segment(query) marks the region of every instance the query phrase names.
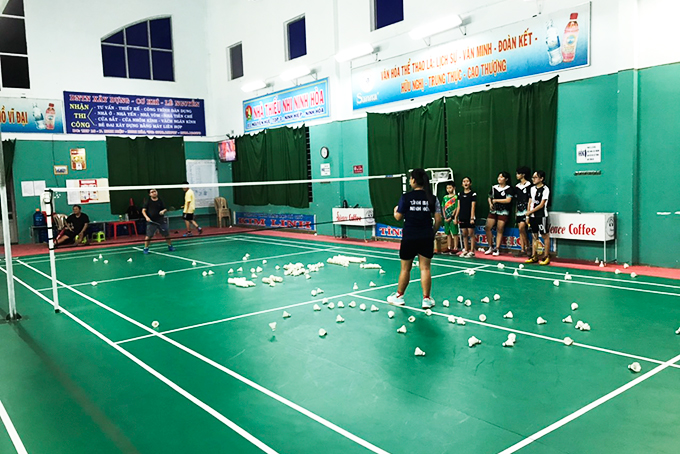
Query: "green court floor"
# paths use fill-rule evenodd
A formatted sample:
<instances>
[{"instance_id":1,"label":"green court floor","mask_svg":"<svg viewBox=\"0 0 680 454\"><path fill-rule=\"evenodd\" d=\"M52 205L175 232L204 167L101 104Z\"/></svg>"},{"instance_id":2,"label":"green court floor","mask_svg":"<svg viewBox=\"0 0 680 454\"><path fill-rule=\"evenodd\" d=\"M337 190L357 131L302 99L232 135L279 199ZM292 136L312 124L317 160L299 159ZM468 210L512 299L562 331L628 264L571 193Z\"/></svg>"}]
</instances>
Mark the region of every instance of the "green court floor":
<instances>
[{"instance_id":1,"label":"green court floor","mask_svg":"<svg viewBox=\"0 0 680 454\"><path fill-rule=\"evenodd\" d=\"M175 253L158 243L147 256L137 247L76 251L56 256L61 313L53 312L49 262L46 255L14 260L18 311L25 317L20 322L0 323L0 401L6 410L0 435L0 453L27 452L32 454L129 453L511 453L678 453L680 444L680 337L673 332L680 326L680 281L569 269L572 280L564 280L565 268L528 266L519 270L516 264L452 257L435 257L432 268L435 311L429 317L420 308L419 268L414 268L404 307L387 306L384 298L395 289L400 262L396 251L370 247L242 234L177 242ZM384 270L327 264L327 260L337 254L365 259ZM283 264L326 264L308 276L284 276ZM242 289L226 282L231 277L247 277L257 285ZM501 346L511 331L518 337L513 349ZM273 274L284 281L272 287L261 280ZM575 330L578 319L591 324L591 331ZM448 322L450 314L465 319L465 326ZM643 370L635 375L627 366L638 361ZM483 342L471 349L467 342L474 335ZM459 295L472 302L469 307L456 301ZM569 347L562 342L567 335L576 341ZM416 346L427 356L414 356ZM574 323L561 322L570 314ZM539 315L548 323L537 325ZM396 333L403 324L408 332Z\"/></svg>"}]
</instances>

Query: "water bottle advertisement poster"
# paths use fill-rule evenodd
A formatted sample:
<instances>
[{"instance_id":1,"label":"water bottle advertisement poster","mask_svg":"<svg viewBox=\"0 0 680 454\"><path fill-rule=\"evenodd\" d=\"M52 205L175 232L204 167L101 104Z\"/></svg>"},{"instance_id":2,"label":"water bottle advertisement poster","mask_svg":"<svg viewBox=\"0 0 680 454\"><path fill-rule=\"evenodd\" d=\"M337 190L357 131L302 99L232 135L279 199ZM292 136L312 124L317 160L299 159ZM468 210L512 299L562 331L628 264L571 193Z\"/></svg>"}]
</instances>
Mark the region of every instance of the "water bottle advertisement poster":
<instances>
[{"instance_id":1,"label":"water bottle advertisement poster","mask_svg":"<svg viewBox=\"0 0 680 454\"><path fill-rule=\"evenodd\" d=\"M490 83L571 69L590 65L590 19L591 3L581 5L532 18L527 20L424 49L352 69L352 83L353 109L358 109Z\"/></svg>"},{"instance_id":2,"label":"water bottle advertisement poster","mask_svg":"<svg viewBox=\"0 0 680 454\"><path fill-rule=\"evenodd\" d=\"M60 134L64 133L63 120L63 110L61 101L53 99L9 98L0 98L0 127L3 133L37 133Z\"/></svg>"}]
</instances>

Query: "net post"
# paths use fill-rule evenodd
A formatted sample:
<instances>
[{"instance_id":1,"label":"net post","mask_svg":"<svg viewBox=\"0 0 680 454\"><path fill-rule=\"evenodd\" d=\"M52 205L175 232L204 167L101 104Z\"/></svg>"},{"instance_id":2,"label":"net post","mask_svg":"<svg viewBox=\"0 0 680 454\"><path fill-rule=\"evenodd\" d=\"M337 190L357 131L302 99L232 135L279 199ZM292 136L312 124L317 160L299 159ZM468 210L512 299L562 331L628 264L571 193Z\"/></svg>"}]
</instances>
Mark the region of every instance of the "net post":
<instances>
[{"instance_id":1,"label":"net post","mask_svg":"<svg viewBox=\"0 0 680 454\"><path fill-rule=\"evenodd\" d=\"M402 175L402 192L405 193L407 192L407 177L406 175Z\"/></svg>"},{"instance_id":2,"label":"net post","mask_svg":"<svg viewBox=\"0 0 680 454\"><path fill-rule=\"evenodd\" d=\"M14 280L11 245L11 236L9 218L8 200L5 170L4 155L4 151L2 145L2 137L0 132L0 212L2 215L2 224L6 263L6 269L9 309L7 320L17 320L21 318L16 309L16 298L14 284Z\"/></svg>"},{"instance_id":3,"label":"net post","mask_svg":"<svg viewBox=\"0 0 680 454\"><path fill-rule=\"evenodd\" d=\"M50 267L50 272L52 284L53 305L55 313L59 313L60 311L57 283L56 270L56 263L54 250L55 242L53 231L52 215L53 213L52 205L53 199L53 191L50 189L46 189L42 196L42 199L45 204L48 242Z\"/></svg>"}]
</instances>

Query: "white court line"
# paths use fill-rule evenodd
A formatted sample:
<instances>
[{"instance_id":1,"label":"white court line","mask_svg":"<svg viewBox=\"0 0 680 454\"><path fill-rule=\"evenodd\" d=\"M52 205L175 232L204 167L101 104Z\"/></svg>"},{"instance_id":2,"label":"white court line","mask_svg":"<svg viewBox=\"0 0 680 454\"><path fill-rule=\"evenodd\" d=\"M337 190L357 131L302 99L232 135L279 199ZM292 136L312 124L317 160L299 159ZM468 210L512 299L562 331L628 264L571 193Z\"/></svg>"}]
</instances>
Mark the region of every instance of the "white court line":
<instances>
[{"instance_id":1,"label":"white court line","mask_svg":"<svg viewBox=\"0 0 680 454\"><path fill-rule=\"evenodd\" d=\"M545 428L537 432L512 446L500 452L499 454L511 454L523 448L590 411L657 374L679 360L680 356L679 354L648 372L602 397L596 400Z\"/></svg>"},{"instance_id":2,"label":"white court line","mask_svg":"<svg viewBox=\"0 0 680 454\"><path fill-rule=\"evenodd\" d=\"M25 447L2 402L0 400L0 417L18 454L27 454L27 451Z\"/></svg>"},{"instance_id":3,"label":"white court line","mask_svg":"<svg viewBox=\"0 0 680 454\"><path fill-rule=\"evenodd\" d=\"M310 251L296 252L273 256L261 257L261 258L244 261L240 260L236 261L220 263L212 265L214 267L225 267L231 265L244 264L265 259L270 260L314 252L320 252L327 251L324 249L315 249ZM152 277L157 277L158 273L152 273L148 274L115 278L98 281L98 284L116 282L134 279ZM186 268L176 270L166 271L166 274L179 273L208 268L211 266L206 265ZM73 287L91 286L91 282L83 282L85 283L69 284ZM51 291L52 287L38 289L38 291L43 292ZM16 262L25 266L28 263L21 260ZM170 257L178 258L177 254ZM62 288L58 284L58 288Z\"/></svg>"},{"instance_id":4,"label":"white court line","mask_svg":"<svg viewBox=\"0 0 680 454\"><path fill-rule=\"evenodd\" d=\"M96 330L62 307L60 311L71 319L115 349L156 378L197 406L205 411L244 438L263 451L269 454L277 454L277 452L214 409L176 384L166 377L126 350L116 344L108 338ZM15 276L14 279L33 293L50 304L54 307L53 301L38 292L20 279ZM0 267L1 270L6 273L5 269Z\"/></svg>"},{"instance_id":5,"label":"white court line","mask_svg":"<svg viewBox=\"0 0 680 454\"><path fill-rule=\"evenodd\" d=\"M453 315L464 320L468 323L476 324L481 326L524 335L531 337L542 339L558 343L564 345L563 339L555 338L548 336L492 324L476 320L458 316L454 314L447 314L433 311L432 314L444 317L448 320L449 315ZM658 364L663 364L663 361L641 356L594 346L577 342L574 342L571 347L575 346L625 357ZM356 294L356 297L389 305L386 301ZM425 312L425 310L419 308L406 306L396 306L419 312ZM672 367L680 369L680 365L673 365L669 367Z\"/></svg>"},{"instance_id":6,"label":"white court line","mask_svg":"<svg viewBox=\"0 0 680 454\"><path fill-rule=\"evenodd\" d=\"M167 253L165 253L149 250L151 254L163 256L186 261L199 263L203 265L213 267L217 265L207 262L183 257L176 254L172 255ZM143 252L143 248L138 247L134 247L134 249L138 251Z\"/></svg>"},{"instance_id":7,"label":"white court line","mask_svg":"<svg viewBox=\"0 0 680 454\"><path fill-rule=\"evenodd\" d=\"M642 281L625 281L621 279L575 274L570 273L572 277L587 279L603 280L621 283L627 283L635 285L644 285L671 288L680 290L680 286ZM512 270L517 269L523 272L532 272L537 273L550 274L563 277L565 273L536 269L533 267L526 267L521 269L507 265L505 267ZM441 265L440 259L446 262L458 263L462 265L467 263L467 266L476 266L476 264L465 260L456 259L452 257L439 257L435 256L432 263ZM339 248L360 252L364 252L364 249L347 246L339 246ZM375 248L373 252L378 253L387 254L395 252L388 250ZM296 240L290 240L276 238L282 244L290 244ZM494 266L502 262L494 262ZM368 249L372 246L366 246ZM565 270L571 270L566 267ZM629 290L638 290L632 288ZM514 264L515 262L508 262Z\"/></svg>"},{"instance_id":8,"label":"white court line","mask_svg":"<svg viewBox=\"0 0 680 454\"><path fill-rule=\"evenodd\" d=\"M348 296L358 295L359 293L380 290L395 286L399 283L392 283L386 285L374 287L362 290L349 292L332 296L325 297L292 304L271 309L268 309L226 318L178 328L161 332L161 334L168 334L202 327L221 323L271 312L307 305L321 301L326 297L330 300ZM145 335L119 341L115 343L120 344L130 342L152 337L154 335ZM448 276L462 272L463 270L432 277L436 278ZM419 282L421 279L414 279L410 282Z\"/></svg>"},{"instance_id":9,"label":"white court line","mask_svg":"<svg viewBox=\"0 0 680 454\"><path fill-rule=\"evenodd\" d=\"M77 290L72 287L60 282L67 289L136 326L154 335L164 341L227 374L256 390L257 390L330 429L369 450L378 454L390 454L385 451L308 410L256 383L228 368L173 340L162 334L158 333L128 316L93 298ZM113 342L94 331L91 331L103 339L115 348L127 355L125 350L120 347ZM18 262L47 278L50 276L20 261ZM46 299L43 294L35 293ZM63 307L61 311L66 312ZM83 327L87 327L84 323Z\"/></svg>"}]
</instances>

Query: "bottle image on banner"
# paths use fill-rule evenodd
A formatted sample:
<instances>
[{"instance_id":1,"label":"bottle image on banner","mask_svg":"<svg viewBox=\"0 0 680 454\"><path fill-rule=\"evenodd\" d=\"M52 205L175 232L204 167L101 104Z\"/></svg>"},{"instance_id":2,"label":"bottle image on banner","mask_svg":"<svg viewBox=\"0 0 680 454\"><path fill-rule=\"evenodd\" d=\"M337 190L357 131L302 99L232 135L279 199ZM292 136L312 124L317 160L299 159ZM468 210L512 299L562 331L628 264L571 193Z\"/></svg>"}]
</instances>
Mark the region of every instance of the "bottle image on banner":
<instances>
[{"instance_id":1,"label":"bottle image on banner","mask_svg":"<svg viewBox=\"0 0 680 454\"><path fill-rule=\"evenodd\" d=\"M546 39L549 61L550 66L556 66L563 62L562 52L560 48L560 40L558 32L554 25L552 20L549 20L546 25L547 30Z\"/></svg>"},{"instance_id":2,"label":"bottle image on banner","mask_svg":"<svg viewBox=\"0 0 680 454\"><path fill-rule=\"evenodd\" d=\"M55 129L55 124L56 114L53 103L49 103L49 105L47 109L46 108L45 119L45 123L46 129L51 130Z\"/></svg>"},{"instance_id":3,"label":"bottle image on banner","mask_svg":"<svg viewBox=\"0 0 680 454\"><path fill-rule=\"evenodd\" d=\"M33 105L33 114L37 129L42 130L46 129L45 120L44 122L44 117L41 110L38 106L36 102Z\"/></svg>"},{"instance_id":4,"label":"bottle image on banner","mask_svg":"<svg viewBox=\"0 0 680 454\"><path fill-rule=\"evenodd\" d=\"M572 13L570 16L570 21L565 28L564 37L562 45L562 56L564 62L570 62L574 61L577 44L579 29L576 19L578 18L578 13Z\"/></svg>"}]
</instances>

